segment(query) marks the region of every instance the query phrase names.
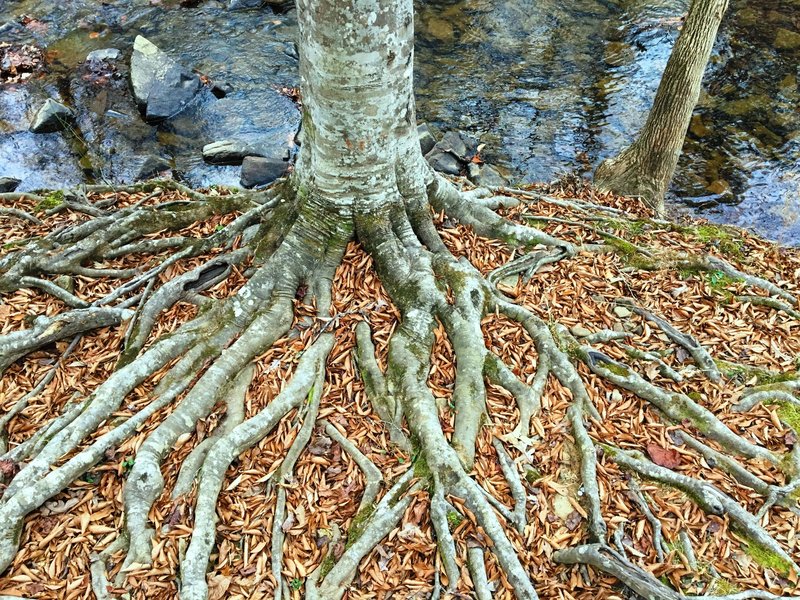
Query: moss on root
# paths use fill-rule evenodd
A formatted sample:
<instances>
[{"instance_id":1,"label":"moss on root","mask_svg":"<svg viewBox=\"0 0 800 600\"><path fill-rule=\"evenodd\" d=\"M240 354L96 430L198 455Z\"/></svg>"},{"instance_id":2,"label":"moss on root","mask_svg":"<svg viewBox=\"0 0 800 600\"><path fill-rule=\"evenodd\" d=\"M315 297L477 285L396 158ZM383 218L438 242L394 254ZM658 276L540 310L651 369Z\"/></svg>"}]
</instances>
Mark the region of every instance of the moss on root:
<instances>
[{"instance_id":1,"label":"moss on root","mask_svg":"<svg viewBox=\"0 0 800 600\"><path fill-rule=\"evenodd\" d=\"M36 206L35 209L37 212L50 210L59 206L64 202L65 198L64 192L60 190L49 192Z\"/></svg>"},{"instance_id":2,"label":"moss on root","mask_svg":"<svg viewBox=\"0 0 800 600\"><path fill-rule=\"evenodd\" d=\"M376 508L376 504L369 504L359 511L352 519L348 532L347 541L345 547L346 549L351 547L362 535L370 518L373 514Z\"/></svg>"},{"instance_id":3,"label":"moss on root","mask_svg":"<svg viewBox=\"0 0 800 600\"><path fill-rule=\"evenodd\" d=\"M771 569L783 575L789 575L793 568L792 564L773 551L753 540L746 540L744 546L744 551L760 565L765 568Z\"/></svg>"}]
</instances>

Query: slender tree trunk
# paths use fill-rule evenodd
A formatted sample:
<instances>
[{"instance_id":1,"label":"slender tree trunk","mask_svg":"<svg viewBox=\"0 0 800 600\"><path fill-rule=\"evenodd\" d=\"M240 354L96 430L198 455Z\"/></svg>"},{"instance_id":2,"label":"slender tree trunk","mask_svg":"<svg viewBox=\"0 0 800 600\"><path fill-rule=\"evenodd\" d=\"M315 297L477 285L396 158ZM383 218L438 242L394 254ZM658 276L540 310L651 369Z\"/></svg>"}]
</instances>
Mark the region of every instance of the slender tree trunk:
<instances>
[{"instance_id":1,"label":"slender tree trunk","mask_svg":"<svg viewBox=\"0 0 800 600\"><path fill-rule=\"evenodd\" d=\"M703 74L711 53L720 23L729 0L693 0L680 34L671 53L654 100L653 107L643 128L635 142L616 157L605 161L596 169L594 180L598 188L629 196L639 196L659 214L664 213L664 198L678 161L693 111L699 97Z\"/></svg>"}]
</instances>

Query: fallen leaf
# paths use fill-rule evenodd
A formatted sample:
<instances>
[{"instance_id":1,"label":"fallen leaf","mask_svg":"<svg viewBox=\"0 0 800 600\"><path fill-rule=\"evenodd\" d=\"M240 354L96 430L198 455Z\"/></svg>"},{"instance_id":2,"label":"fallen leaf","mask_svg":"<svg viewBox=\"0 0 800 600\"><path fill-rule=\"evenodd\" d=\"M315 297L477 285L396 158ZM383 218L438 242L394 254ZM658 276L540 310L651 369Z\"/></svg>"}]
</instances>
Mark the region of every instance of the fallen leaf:
<instances>
[{"instance_id":1,"label":"fallen leaf","mask_svg":"<svg viewBox=\"0 0 800 600\"><path fill-rule=\"evenodd\" d=\"M681 463L681 455L676 449L666 449L654 443L650 443L647 447L647 452L653 462L661 466L671 469L677 468Z\"/></svg>"}]
</instances>

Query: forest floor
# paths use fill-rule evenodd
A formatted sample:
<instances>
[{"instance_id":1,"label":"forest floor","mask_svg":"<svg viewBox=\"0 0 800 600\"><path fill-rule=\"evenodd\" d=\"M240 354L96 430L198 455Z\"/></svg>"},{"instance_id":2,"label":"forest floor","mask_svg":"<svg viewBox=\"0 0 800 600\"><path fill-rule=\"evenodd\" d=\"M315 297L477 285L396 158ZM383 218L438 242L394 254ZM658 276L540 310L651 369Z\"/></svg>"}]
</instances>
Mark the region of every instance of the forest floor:
<instances>
[{"instance_id":1,"label":"forest floor","mask_svg":"<svg viewBox=\"0 0 800 600\"><path fill-rule=\"evenodd\" d=\"M740 298L766 294L720 272L652 268L629 246L720 255L742 270L770 280L796 295L800 294L800 249L783 248L738 229L693 220L677 223L655 222L636 201L596 192L580 183L565 181L535 189L554 198L578 198L628 211L635 219L587 220L582 212L541 198L504 211L505 215L572 242L610 242L619 249L614 253L585 253L541 268L531 281L503 280L500 289L543 319L561 322L577 337L608 328L632 333L625 344L660 354L685 380L679 384L663 377L654 363L636 363L644 377L668 389L681 390L716 415L733 431L769 449L785 452L798 442L800 412L762 403L743 413L730 410L758 377L743 369L713 384L659 328L616 302L624 296L690 334L719 359L782 372L797 371L800 354L800 319ZM543 600L574 599L612 600L627 597L615 579L593 570L554 564L554 551L587 542L585 511L580 498L579 460L565 413L572 398L551 376L528 439L509 437L520 418L515 401L499 387L487 385L489 418L480 435L474 477L508 506L514 503L491 440L503 438L522 475L527 495L527 524L522 535L509 525L508 531ZM659 560L651 526L632 488L631 477L602 452L597 459L600 494L610 533L622 527L621 539L630 559L685 594L723 594L753 588L797 596L797 575L785 572L731 531L727 517L709 516L680 491L644 480L639 484L662 528L667 551ZM0 580L0 595L74 599L91 597L90 558L108 546L122 530L122 490L137 449L170 408L151 416L140 432L106 455L105 460L26 518L19 554ZM387 431L366 397L354 357L356 321L369 320L380 365L384 365L388 340L399 318L372 267L372 258L352 242L334 280L332 329L338 341L330 355L319 417L329 422L371 459L389 483L416 463L392 445ZM267 484L300 427L294 412L230 468L218 505L217 544L209 571L210 599L271 598L270 537L276 493ZM304 579L324 560L334 527L348 531L365 485L362 472L346 452L319 427L294 469L295 483L288 488L283 570L299 600ZM58 369L53 381L7 427L9 448L20 443L59 412L73 398L87 395L111 373L119 354L125 327L102 329L79 338L67 356L68 339L15 362L0 381L0 416L52 369ZM593 422L589 434L597 441L647 453L654 462L715 485L755 514L764 500L688 448L654 406L604 381L577 363L602 422ZM426 599L438 568L437 546L428 517L429 494L419 490L399 525L362 563L347 599ZM121 594L130 590L132 598L175 598L177 567L192 530L192 497L170 497L183 458L215 428L225 410L222 405L190 435L182 437L162 465L167 487L150 514L157 533L150 566L131 564ZM279 392L321 326L298 318L291 332L256 361L257 374L246 396L246 417L255 414ZM529 384L536 373L536 351L521 325L491 314L482 321L488 345ZM484 275L513 258L516 252L501 242L480 238L464 226L438 219L439 231L453 255L467 257ZM48 214L49 206L23 199L9 205L35 215L40 224L0 215L4 254L20 241L86 218L70 209ZM33 316L58 314L65 305L41 291L24 289L0 296L0 335L26 327ZM445 335L439 331L428 384L442 404L441 419L446 432L453 432L452 411L446 409L455 378L455 360ZM800 516L776 505L762 517L761 524L792 556L800 556ZM451 522L462 565L462 592L468 592L467 548L486 537L457 498L448 499L468 517ZM153 336L169 332L195 315L198 307L182 302L161 315ZM111 292L111 281L74 277L74 295L89 302ZM152 383L138 387L114 418L128 417L147 402ZM513 597L490 552L486 568L499 600ZM781 472L772 465L749 459L746 468L769 483L783 484ZM244 283L246 266L205 294L226 297ZM178 262L160 276L164 282L205 262L209 254ZM194 226L191 233L208 235L235 217L227 214ZM603 346L609 356L627 360L626 351L617 341ZM134 204L149 194L118 194L116 207ZM165 191L144 201L152 203L180 198L180 191ZM142 267L136 256L120 259L113 267ZM297 300L297 317L315 313ZM89 440L95 439L114 424L110 419Z\"/></svg>"}]
</instances>

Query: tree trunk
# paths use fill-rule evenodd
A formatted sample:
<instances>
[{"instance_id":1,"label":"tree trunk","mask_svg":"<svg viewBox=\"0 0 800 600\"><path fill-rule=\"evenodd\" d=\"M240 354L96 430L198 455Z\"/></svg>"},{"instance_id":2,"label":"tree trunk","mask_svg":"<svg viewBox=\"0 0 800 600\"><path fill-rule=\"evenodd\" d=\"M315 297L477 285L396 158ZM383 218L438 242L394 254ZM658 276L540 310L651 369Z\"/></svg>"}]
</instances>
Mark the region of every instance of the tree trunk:
<instances>
[{"instance_id":1,"label":"tree trunk","mask_svg":"<svg viewBox=\"0 0 800 600\"><path fill-rule=\"evenodd\" d=\"M309 196L318 199L326 210L333 209L348 217L386 211L390 205L413 193L419 193L425 173L416 133L413 93L413 3L409 0L375 0L364 2L338 2L334 0L301 0L297 3L300 32L300 71L303 94L302 147L292 182L303 198Z\"/></svg>"},{"instance_id":2,"label":"tree trunk","mask_svg":"<svg viewBox=\"0 0 800 600\"><path fill-rule=\"evenodd\" d=\"M640 197L660 215L664 213L664 198L678 161L693 111L699 97L703 74L711 53L720 23L729 0L693 0L682 29L669 58L654 100L653 107L641 132L635 142L616 157L604 161L596 170L594 180L598 188L633 197Z\"/></svg>"}]
</instances>

